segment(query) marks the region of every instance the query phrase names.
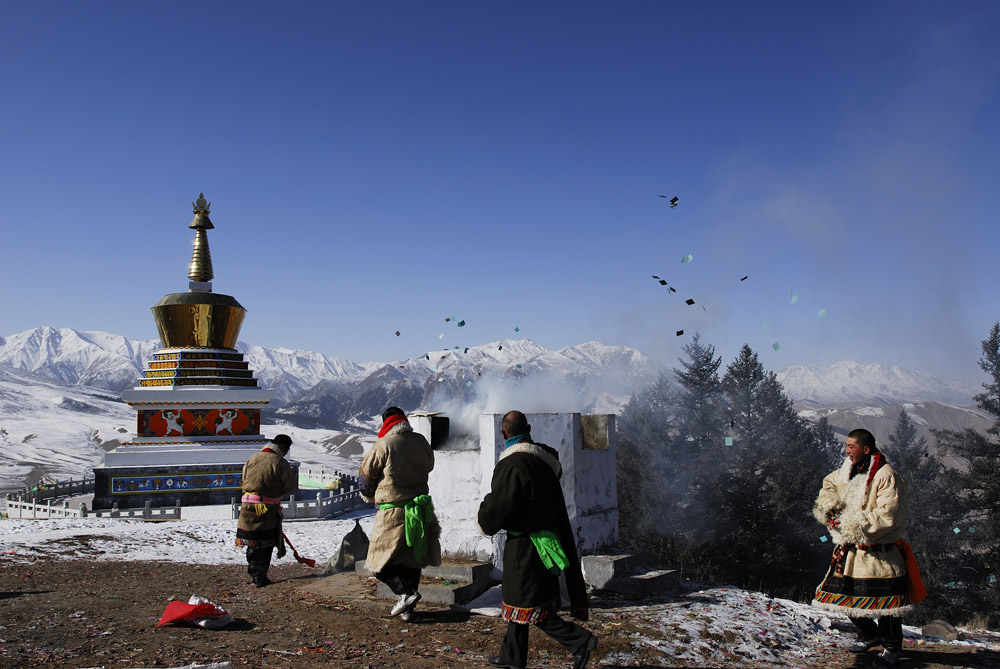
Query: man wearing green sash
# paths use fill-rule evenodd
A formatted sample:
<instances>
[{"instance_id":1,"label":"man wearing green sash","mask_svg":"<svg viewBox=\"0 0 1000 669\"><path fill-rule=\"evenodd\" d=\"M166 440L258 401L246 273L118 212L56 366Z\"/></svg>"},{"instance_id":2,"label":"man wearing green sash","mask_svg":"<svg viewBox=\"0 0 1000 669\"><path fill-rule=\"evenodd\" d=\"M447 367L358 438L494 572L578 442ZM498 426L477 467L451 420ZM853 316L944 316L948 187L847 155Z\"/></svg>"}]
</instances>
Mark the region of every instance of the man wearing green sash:
<instances>
[{"instance_id":1,"label":"man wearing green sash","mask_svg":"<svg viewBox=\"0 0 1000 669\"><path fill-rule=\"evenodd\" d=\"M434 454L426 438L412 430L403 411L397 407L389 407L382 414L383 422L378 439L362 460L359 477L360 491L366 501L377 503L378 508L367 557L366 566L399 597L390 612L409 622L421 596L418 591L421 569L428 565L439 565L441 561L439 537L440 530L428 492L428 475L434 465Z\"/></svg>"},{"instance_id":2,"label":"man wearing green sash","mask_svg":"<svg viewBox=\"0 0 1000 669\"><path fill-rule=\"evenodd\" d=\"M533 624L564 646L573 656L573 669L581 669L586 666L597 643L597 637L578 624L564 620L559 616L560 596L559 572L564 572L573 617L585 621L588 616L587 596L573 533L560 483L561 469L556 449L531 441L530 428L524 413L513 410L504 416L501 426L505 446L493 474L490 491L480 505L477 518L480 528L489 536L506 529L507 535L503 557L502 598L501 616L509 623L499 656L488 658L490 666L522 669L527 664L529 624Z\"/></svg>"}]
</instances>

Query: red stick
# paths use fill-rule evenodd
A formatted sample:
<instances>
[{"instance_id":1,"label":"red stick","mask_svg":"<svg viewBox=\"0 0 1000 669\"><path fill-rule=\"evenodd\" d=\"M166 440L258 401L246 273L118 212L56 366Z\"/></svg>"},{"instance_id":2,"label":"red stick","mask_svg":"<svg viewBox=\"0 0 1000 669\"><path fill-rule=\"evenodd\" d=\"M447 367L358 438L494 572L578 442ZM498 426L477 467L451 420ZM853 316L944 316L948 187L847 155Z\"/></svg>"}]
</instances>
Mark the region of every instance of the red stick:
<instances>
[{"instance_id":1,"label":"red stick","mask_svg":"<svg viewBox=\"0 0 1000 669\"><path fill-rule=\"evenodd\" d=\"M288 539L286 534L282 532L283 539L293 551L293 555L298 562L306 565L310 567L315 567L317 562L313 559L304 558L300 556L294 547Z\"/></svg>"}]
</instances>

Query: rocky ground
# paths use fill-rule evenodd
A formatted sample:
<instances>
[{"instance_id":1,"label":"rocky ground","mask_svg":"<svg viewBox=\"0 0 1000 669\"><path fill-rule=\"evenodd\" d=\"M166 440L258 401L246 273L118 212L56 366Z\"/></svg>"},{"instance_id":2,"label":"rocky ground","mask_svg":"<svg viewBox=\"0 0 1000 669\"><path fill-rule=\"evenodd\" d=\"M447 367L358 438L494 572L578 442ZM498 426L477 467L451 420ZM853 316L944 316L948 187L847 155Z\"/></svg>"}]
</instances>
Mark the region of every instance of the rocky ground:
<instances>
[{"instance_id":1,"label":"rocky ground","mask_svg":"<svg viewBox=\"0 0 1000 669\"><path fill-rule=\"evenodd\" d=\"M375 584L350 572L327 578L295 564L274 566L271 575L279 581L261 590L249 585L242 567L149 562L124 562L42 559L30 564L5 564L0 569L0 667L177 667L195 663L230 662L233 667L313 667L321 665L361 668L392 667L487 666L485 659L497 651L505 624L495 618L461 613L439 606L421 604L418 618L408 624L388 615L388 602L374 599ZM623 613L637 604L594 597L591 619L586 625L602 638L591 667L652 666L691 666L637 640L650 634L640 618ZM1000 667L1000 654L993 651L934 644L906 646L903 667ZM157 624L169 600L186 600L195 593L229 610L236 622L221 630ZM854 657L839 648L827 647L805 660L788 661L788 666L821 667L871 667L875 653ZM569 667L569 655L542 634L533 631L529 667ZM734 653L719 666L756 666ZM721 629L718 644L736 643Z\"/></svg>"}]
</instances>

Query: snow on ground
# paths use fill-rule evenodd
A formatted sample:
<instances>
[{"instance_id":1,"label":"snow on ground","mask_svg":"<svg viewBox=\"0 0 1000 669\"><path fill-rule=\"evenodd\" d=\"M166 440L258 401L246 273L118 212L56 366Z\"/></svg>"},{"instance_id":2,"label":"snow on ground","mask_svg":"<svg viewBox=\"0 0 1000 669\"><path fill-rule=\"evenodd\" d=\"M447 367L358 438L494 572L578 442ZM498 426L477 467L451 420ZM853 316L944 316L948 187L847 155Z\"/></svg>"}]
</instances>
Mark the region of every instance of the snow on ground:
<instances>
[{"instance_id":1,"label":"snow on ground","mask_svg":"<svg viewBox=\"0 0 1000 669\"><path fill-rule=\"evenodd\" d=\"M841 650L853 640L853 634L842 631L851 627L846 617L832 616L809 605L783 599L776 599L762 593L722 586L703 589L693 586L683 596L672 602L617 609L622 618L635 616L640 627L647 627L647 633L637 639L638 643L654 647L675 660L683 660L694 666L720 666L730 663L751 663L755 666L792 666L810 664L825 650ZM951 643L1000 650L1000 634L963 630L967 637L965 641ZM918 627L903 626L906 643L942 642L940 639L924 637Z\"/></svg>"},{"instance_id":2,"label":"snow on ground","mask_svg":"<svg viewBox=\"0 0 1000 669\"><path fill-rule=\"evenodd\" d=\"M141 561L146 560L206 564L245 564L244 551L235 547L236 521L232 519L230 505L219 506L183 507L181 522L150 522L96 517L37 520L10 518L0 521L0 562L27 562L43 556L60 559L91 559L95 557L123 561ZM356 518L369 535L374 521L374 510L365 508L331 520L285 520L284 531L301 556L314 559L322 565L339 550L343 537L353 529Z\"/></svg>"},{"instance_id":3,"label":"snow on ground","mask_svg":"<svg viewBox=\"0 0 1000 669\"><path fill-rule=\"evenodd\" d=\"M793 666L813 663L822 651L844 648L852 640L847 619L833 616L807 605L729 586L708 587L686 583L676 598L615 607L605 611L614 621L627 621L642 631L633 635L632 648L651 647L660 652L665 666L681 660L693 666L721 666L728 663L744 666ZM151 522L93 517L45 520L0 519L0 563L29 562L43 556L56 559L107 559L119 561L161 560L186 563L243 565L245 554L234 547L236 525L229 506L183 507L181 521ZM358 522L370 536L375 511L365 508L332 520L286 520L285 532L303 557L315 559L320 567L339 550L342 539ZM1000 650L1000 634L977 630L961 630L964 639L951 644ZM943 641L922 635L919 628L904 627L908 645ZM477 601L468 606L478 612L496 614L496 606ZM607 663L629 664L629 654L603 659Z\"/></svg>"}]
</instances>

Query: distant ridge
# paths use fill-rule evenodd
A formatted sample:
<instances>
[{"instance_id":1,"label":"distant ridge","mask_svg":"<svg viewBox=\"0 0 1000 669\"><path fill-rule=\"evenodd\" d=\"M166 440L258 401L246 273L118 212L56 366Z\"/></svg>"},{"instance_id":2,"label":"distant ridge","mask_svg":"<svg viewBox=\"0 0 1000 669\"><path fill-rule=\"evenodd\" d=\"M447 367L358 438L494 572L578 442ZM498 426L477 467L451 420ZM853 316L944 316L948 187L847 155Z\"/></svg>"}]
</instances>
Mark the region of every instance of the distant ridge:
<instances>
[{"instance_id":1,"label":"distant ridge","mask_svg":"<svg viewBox=\"0 0 1000 669\"><path fill-rule=\"evenodd\" d=\"M830 407L863 404L874 406L891 406L911 402L937 402L962 406L974 405L974 396L983 390L971 384L943 380L931 374L878 363L864 364L845 360L829 366L792 366L776 373L778 380L782 383L789 398L795 401Z\"/></svg>"},{"instance_id":2,"label":"distant ridge","mask_svg":"<svg viewBox=\"0 0 1000 669\"><path fill-rule=\"evenodd\" d=\"M361 364L314 352L237 343L264 387L277 393L273 406L289 419L340 423L380 413L379 403L397 401L411 409L429 402L460 402L482 392L484 386L513 385L522 393L532 391L552 399L562 396L580 410L616 413L632 395L664 373L673 382L672 372L634 348L590 342L551 351L527 339L503 340L469 348L436 350L407 360ZM160 347L159 340L135 340L107 332L40 327L0 338L0 366L25 371L63 384L88 386L118 393L135 384L145 363ZM973 396L982 389L969 384L943 380L928 373L883 364L842 361L830 366L794 366L775 372L790 399L798 403L826 407L859 406L891 406L909 402L931 401L960 406L974 405Z\"/></svg>"},{"instance_id":3,"label":"distant ridge","mask_svg":"<svg viewBox=\"0 0 1000 669\"><path fill-rule=\"evenodd\" d=\"M633 348L590 342L552 352L527 339L498 341L474 347L431 351L410 360L360 364L311 352L238 344L265 387L275 390L278 396L264 422L294 433L296 429L322 428L302 435L299 453L319 464L331 457L355 458L371 439L378 414L390 402L404 408L442 411L452 418L452 429L477 430L479 413L526 408L533 412L618 413L634 393L641 391L663 374L672 383L673 373ZM102 461L102 454L135 430L135 413L120 400L122 389L135 385L145 362L161 346L157 340L133 340L110 333L41 327L0 338L0 483L14 489L44 474L59 477L77 476ZM825 417L841 436L858 426L873 430L880 444L886 444L904 404L920 435L932 439L932 428L985 430L993 419L970 406L978 388L944 381L927 374L884 365L844 361L835 365L793 367L776 373L803 417L815 421Z\"/></svg>"},{"instance_id":4,"label":"distant ridge","mask_svg":"<svg viewBox=\"0 0 1000 669\"><path fill-rule=\"evenodd\" d=\"M664 368L635 349L590 342L552 352L526 339L500 341L468 348L431 351L412 359L392 362L360 364L314 352L256 346L241 342L237 344L264 387L277 393L272 405L284 420L309 426L344 427L357 419L367 421L391 403L408 410L477 398L480 405L485 394L496 396L500 387L517 387L521 402L534 398L552 409L616 413L634 392L655 381ZM0 368L12 368L72 386L90 386L115 394L135 385L145 364L160 347L159 340L135 340L103 332L41 327L7 336L0 345Z\"/></svg>"}]
</instances>

